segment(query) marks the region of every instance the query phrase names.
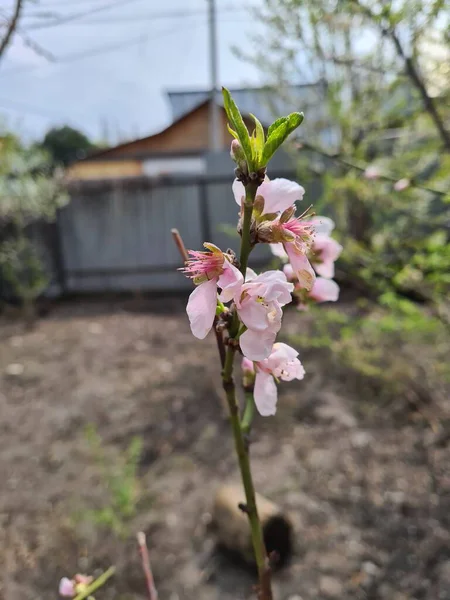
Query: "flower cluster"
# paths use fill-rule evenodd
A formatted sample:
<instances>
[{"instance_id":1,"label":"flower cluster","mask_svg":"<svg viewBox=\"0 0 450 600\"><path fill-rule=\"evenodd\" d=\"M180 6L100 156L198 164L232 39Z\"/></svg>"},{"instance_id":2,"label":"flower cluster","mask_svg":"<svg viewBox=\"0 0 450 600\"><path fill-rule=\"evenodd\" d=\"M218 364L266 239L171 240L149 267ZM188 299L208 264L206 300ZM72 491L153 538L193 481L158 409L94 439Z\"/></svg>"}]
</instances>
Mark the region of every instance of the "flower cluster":
<instances>
[{"instance_id":1,"label":"flower cluster","mask_svg":"<svg viewBox=\"0 0 450 600\"><path fill-rule=\"evenodd\" d=\"M252 207L251 224L251 243L269 243L274 253L290 263L281 270L271 270L258 274L247 267L244 275L231 251L224 252L211 243L204 243L206 251L190 251L183 272L197 285L188 300L187 311L192 333L202 340L220 319L230 331L236 321L238 326L229 342L238 343L243 357L244 378L252 384L256 406L261 415L275 414L277 399L276 380L302 379L305 373L296 350L283 343L276 343L276 337L281 327L283 307L295 299L298 306L305 307L308 303L337 299L339 288L331 279L334 274L334 263L341 251L341 246L329 236L334 225L330 219L313 217L307 211L296 217L295 201L302 200L305 190L298 184L283 178L271 180L265 178L257 189ZM232 187L234 197L241 210L241 222L245 207L245 187L237 178Z\"/></svg>"},{"instance_id":2,"label":"flower cluster","mask_svg":"<svg viewBox=\"0 0 450 600\"><path fill-rule=\"evenodd\" d=\"M309 225L314 228L315 233L311 249L307 256L315 272L312 287L308 290L302 284L291 264L285 264L283 269L287 279L295 284L294 299L299 310L306 310L310 304L331 301L337 301L339 296L339 287L333 279L335 272L334 264L342 252L342 246L330 236L335 224L329 217L320 216L309 219ZM272 253L284 262L290 258L281 244L271 244Z\"/></svg>"}]
</instances>

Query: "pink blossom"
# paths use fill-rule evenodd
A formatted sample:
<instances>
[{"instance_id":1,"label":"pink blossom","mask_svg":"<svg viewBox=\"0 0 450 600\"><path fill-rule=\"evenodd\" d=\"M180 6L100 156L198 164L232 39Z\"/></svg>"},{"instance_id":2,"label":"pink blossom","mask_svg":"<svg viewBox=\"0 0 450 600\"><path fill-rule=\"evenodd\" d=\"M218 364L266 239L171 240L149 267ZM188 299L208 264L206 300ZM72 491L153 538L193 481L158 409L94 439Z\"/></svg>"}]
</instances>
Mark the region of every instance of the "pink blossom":
<instances>
[{"instance_id":1,"label":"pink blossom","mask_svg":"<svg viewBox=\"0 0 450 600\"><path fill-rule=\"evenodd\" d=\"M254 366L253 361L244 356L242 359L241 366L243 372L247 371L251 373L252 372L254 372Z\"/></svg>"},{"instance_id":2,"label":"pink blossom","mask_svg":"<svg viewBox=\"0 0 450 600\"><path fill-rule=\"evenodd\" d=\"M303 367L298 358L298 352L294 349L286 344L282 343L275 343L269 356L263 360L255 362L253 367L256 372L254 387L254 398L257 409L262 416L267 416L275 414L277 401L277 390L274 378L286 381L290 381L294 379L303 379L305 372ZM246 369L250 370L249 362L246 362Z\"/></svg>"},{"instance_id":3,"label":"pink blossom","mask_svg":"<svg viewBox=\"0 0 450 600\"><path fill-rule=\"evenodd\" d=\"M406 190L410 185L410 180L406 178L403 178L399 180L393 186L395 191L400 192Z\"/></svg>"},{"instance_id":4,"label":"pink blossom","mask_svg":"<svg viewBox=\"0 0 450 600\"><path fill-rule=\"evenodd\" d=\"M67 578L68 577L64 577L60 580L59 587L59 593L61 596L68 597L73 597L76 595L75 584L74 586L74 581Z\"/></svg>"},{"instance_id":5,"label":"pink blossom","mask_svg":"<svg viewBox=\"0 0 450 600\"><path fill-rule=\"evenodd\" d=\"M335 223L331 218L323 216L315 216L309 219L309 223L313 226L316 234L325 235L329 236L335 227Z\"/></svg>"},{"instance_id":6,"label":"pink blossom","mask_svg":"<svg viewBox=\"0 0 450 600\"><path fill-rule=\"evenodd\" d=\"M277 334L281 327L282 312L281 308L292 300L291 294L294 288L293 284L288 282L285 275L280 271L267 271L244 283L235 298L236 307L241 320L248 329L240 337L241 350L246 357L252 360L262 360L269 356L271 350Z\"/></svg>"},{"instance_id":7,"label":"pink blossom","mask_svg":"<svg viewBox=\"0 0 450 600\"><path fill-rule=\"evenodd\" d=\"M292 282L296 280L295 274L291 264L290 263L283 265L283 271L288 281Z\"/></svg>"},{"instance_id":8,"label":"pink blossom","mask_svg":"<svg viewBox=\"0 0 450 600\"><path fill-rule=\"evenodd\" d=\"M294 273L300 284L303 287L307 290L311 290L315 280L315 273L308 259L294 243L285 243L284 246Z\"/></svg>"},{"instance_id":9,"label":"pink blossom","mask_svg":"<svg viewBox=\"0 0 450 600\"><path fill-rule=\"evenodd\" d=\"M222 289L220 297L222 302L226 302L232 299L236 292L242 285L243 277L239 270L230 262L230 258L218 248L211 244L204 244L211 252L202 252L190 251L191 258L187 263L184 269L185 274L192 278L194 282L198 284L194 291L190 294L186 310L188 315L193 335L199 339L204 339L212 327L217 307L217 286Z\"/></svg>"},{"instance_id":10,"label":"pink blossom","mask_svg":"<svg viewBox=\"0 0 450 600\"><path fill-rule=\"evenodd\" d=\"M74 578L76 583L77 584L83 586L87 586L91 584L93 580L93 577L82 574L76 574Z\"/></svg>"},{"instance_id":11,"label":"pink blossom","mask_svg":"<svg viewBox=\"0 0 450 600\"><path fill-rule=\"evenodd\" d=\"M310 293L309 292L309 297L316 302L324 302L329 301L334 302L338 300L339 294L339 286L335 281L321 277L318 277L315 282L313 287Z\"/></svg>"},{"instance_id":12,"label":"pink blossom","mask_svg":"<svg viewBox=\"0 0 450 600\"><path fill-rule=\"evenodd\" d=\"M273 255L283 260L287 260L288 258L287 254L281 242L277 243L269 243L270 249Z\"/></svg>"},{"instance_id":13,"label":"pink blossom","mask_svg":"<svg viewBox=\"0 0 450 600\"><path fill-rule=\"evenodd\" d=\"M381 174L379 168L373 165L370 165L365 169L364 174L365 178L369 180L375 180L379 178Z\"/></svg>"},{"instance_id":14,"label":"pink blossom","mask_svg":"<svg viewBox=\"0 0 450 600\"><path fill-rule=\"evenodd\" d=\"M312 261L314 268L318 275L330 279L334 276L335 269L334 264L340 255L343 249L341 245L335 240L327 235L320 234L315 237L313 245L314 258L312 258Z\"/></svg>"},{"instance_id":15,"label":"pink blossom","mask_svg":"<svg viewBox=\"0 0 450 600\"><path fill-rule=\"evenodd\" d=\"M315 279L315 273L306 255L312 244L314 239L312 232L312 227L310 223L300 221L300 219L291 219L287 223L269 224L269 227L275 227L275 236L284 241L270 245L272 253L283 260L287 258L290 262L296 277L303 287L308 290L311 289ZM282 230L279 236L278 237L279 230ZM288 236L288 240L282 239Z\"/></svg>"},{"instance_id":16,"label":"pink blossom","mask_svg":"<svg viewBox=\"0 0 450 600\"><path fill-rule=\"evenodd\" d=\"M262 214L282 212L294 204L297 200L301 200L305 192L304 188L297 183L283 178L279 178L272 180L266 179L259 187L255 195L264 197L264 207ZM233 184L232 188L236 202L240 207L245 197L245 189L242 183L236 179Z\"/></svg>"}]
</instances>

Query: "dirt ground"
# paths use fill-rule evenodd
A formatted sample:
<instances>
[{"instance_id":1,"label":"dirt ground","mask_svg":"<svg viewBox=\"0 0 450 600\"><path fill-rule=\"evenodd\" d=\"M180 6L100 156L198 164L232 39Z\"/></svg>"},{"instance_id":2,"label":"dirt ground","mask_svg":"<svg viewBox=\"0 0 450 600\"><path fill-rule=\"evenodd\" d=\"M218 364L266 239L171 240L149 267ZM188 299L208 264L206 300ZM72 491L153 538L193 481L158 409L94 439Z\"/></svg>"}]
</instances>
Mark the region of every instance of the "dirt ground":
<instances>
[{"instance_id":1,"label":"dirt ground","mask_svg":"<svg viewBox=\"0 0 450 600\"><path fill-rule=\"evenodd\" d=\"M6 600L56 599L59 578L79 571L93 573L116 564L117 574L96 596L97 600L145 598L145 587L134 536L139 529L147 533L156 582L161 600L226 600L251 598L254 574L217 550L209 527L212 499L218 486L239 476L219 381L219 370L213 336L200 343L191 336L181 299L73 302L54 307L33 332L24 333L19 323L0 322L0 597ZM273 576L276 600L366 599L395 600L450 600L450 473L448 444L434 442L432 432L422 421L407 415L394 419L374 390L356 385L350 373L333 371L322 353L300 355L308 374L303 382L281 385L277 416L256 421L251 448L257 489L291 514L295 529L295 553L289 565ZM122 537L73 516L102 506L107 494L99 468L86 442L85 427L93 423L103 440L108 459L113 465L135 435L144 439L138 474L142 492L135 513ZM302 326L298 312L287 311L284 328L293 331Z\"/></svg>"}]
</instances>

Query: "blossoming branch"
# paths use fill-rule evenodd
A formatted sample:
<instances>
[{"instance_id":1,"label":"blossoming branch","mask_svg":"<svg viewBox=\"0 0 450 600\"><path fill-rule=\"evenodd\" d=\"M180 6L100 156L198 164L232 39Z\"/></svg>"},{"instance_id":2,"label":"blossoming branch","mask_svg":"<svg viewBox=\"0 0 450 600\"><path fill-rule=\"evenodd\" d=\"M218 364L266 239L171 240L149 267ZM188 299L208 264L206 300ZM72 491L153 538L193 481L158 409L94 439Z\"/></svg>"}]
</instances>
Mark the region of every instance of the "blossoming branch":
<instances>
[{"instance_id":1,"label":"blossoming branch","mask_svg":"<svg viewBox=\"0 0 450 600\"><path fill-rule=\"evenodd\" d=\"M248 516L259 580L259 597L263 600L272 600L270 559L267 554L257 508L249 458L248 432L251 425L254 404L262 416L275 415L277 403L277 382L304 378L305 373L297 351L286 344L276 341L282 322L283 308L293 300L300 310L306 310L311 303L338 300L339 286L333 281L334 263L343 248L329 236L335 225L329 218L313 216L309 208L296 216L296 202L303 200L305 190L298 183L281 178L270 180L266 174L268 162L286 139L303 121L303 113L296 113L277 119L266 131L254 115L255 129L250 135L239 111L228 91L223 88L224 104L229 122L229 130L234 139L231 145L231 157L236 164L232 193L239 208L237 229L241 237L239 257L230 250L224 251L209 241L205 241L203 250L189 250L186 255L180 236L176 233L175 239L185 258L184 274L191 279L195 287L188 300L187 311L193 336L203 340L214 327L221 357L223 386L227 399L235 445L247 504L240 507ZM257 244L269 244L273 252L284 264L282 269L257 273L248 267L249 254ZM233 374L236 355L242 355L243 387L246 393L246 405L242 411L237 400Z\"/></svg>"}]
</instances>

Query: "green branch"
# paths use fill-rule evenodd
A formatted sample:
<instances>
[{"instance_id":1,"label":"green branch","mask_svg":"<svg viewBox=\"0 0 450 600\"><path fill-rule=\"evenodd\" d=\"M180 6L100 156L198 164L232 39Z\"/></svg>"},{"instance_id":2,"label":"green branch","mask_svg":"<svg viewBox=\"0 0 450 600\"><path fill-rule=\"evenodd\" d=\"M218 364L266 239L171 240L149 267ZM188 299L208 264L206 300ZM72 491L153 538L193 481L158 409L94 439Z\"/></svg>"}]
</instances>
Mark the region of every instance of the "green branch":
<instances>
[{"instance_id":1,"label":"green branch","mask_svg":"<svg viewBox=\"0 0 450 600\"><path fill-rule=\"evenodd\" d=\"M248 425L249 415L244 416L244 429L240 419L233 375L233 367L236 349L233 345L228 345L222 374L223 386L227 399L236 452L246 499L246 511L249 521L254 552L258 571L259 585L259 600L272 600L272 593L270 579L270 573L262 529L257 510L255 492L251 471L248 446L244 438L245 429ZM241 237L240 266L241 271L245 279L249 255L252 248L250 236L250 231L253 206L258 186L257 182L250 182L246 187L246 193L244 205L244 212ZM230 332L231 338L236 338L240 324L237 312L235 312L233 325Z\"/></svg>"}]
</instances>

